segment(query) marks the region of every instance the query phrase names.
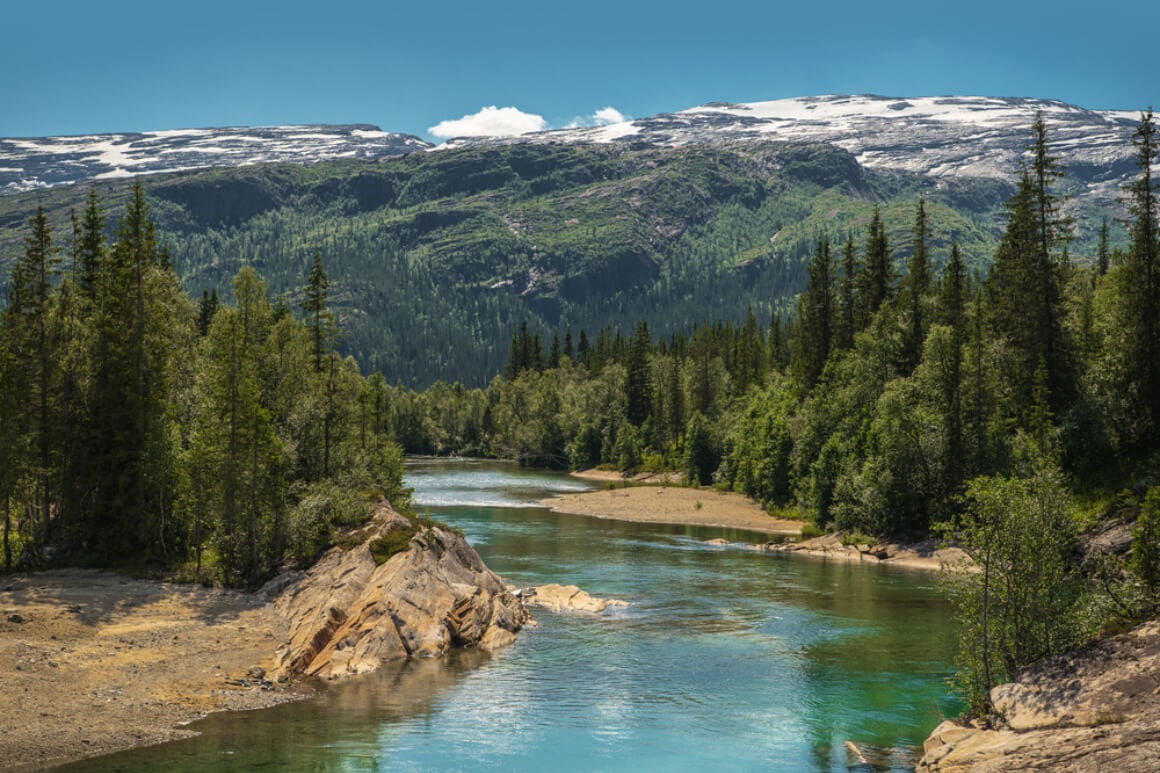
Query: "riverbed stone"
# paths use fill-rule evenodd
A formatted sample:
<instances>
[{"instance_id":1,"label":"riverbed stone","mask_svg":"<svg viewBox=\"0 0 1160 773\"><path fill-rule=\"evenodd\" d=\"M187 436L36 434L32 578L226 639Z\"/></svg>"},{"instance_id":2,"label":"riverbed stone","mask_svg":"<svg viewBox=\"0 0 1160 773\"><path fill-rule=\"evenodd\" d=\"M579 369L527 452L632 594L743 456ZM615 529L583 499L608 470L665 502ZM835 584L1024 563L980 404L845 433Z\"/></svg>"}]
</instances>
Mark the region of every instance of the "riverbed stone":
<instances>
[{"instance_id":1,"label":"riverbed stone","mask_svg":"<svg viewBox=\"0 0 1160 773\"><path fill-rule=\"evenodd\" d=\"M562 586L558 584L548 584L534 587L524 596L528 605L549 609L554 612L584 612L597 613L606 611L610 607L627 607L627 602L615 599L604 599L593 596L575 585Z\"/></svg>"}]
</instances>

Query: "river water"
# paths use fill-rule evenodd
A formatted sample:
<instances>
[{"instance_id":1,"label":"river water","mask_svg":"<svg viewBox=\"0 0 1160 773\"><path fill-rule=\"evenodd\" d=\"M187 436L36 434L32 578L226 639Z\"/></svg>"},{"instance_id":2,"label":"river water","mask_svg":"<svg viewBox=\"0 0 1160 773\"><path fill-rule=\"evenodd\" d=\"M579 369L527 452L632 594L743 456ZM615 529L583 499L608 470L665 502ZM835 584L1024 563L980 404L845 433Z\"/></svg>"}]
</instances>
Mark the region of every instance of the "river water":
<instances>
[{"instance_id":1,"label":"river water","mask_svg":"<svg viewBox=\"0 0 1160 773\"><path fill-rule=\"evenodd\" d=\"M200 737L92 760L69 769L197 771L219 770L402 771L509 770L555 771L750 770L803 771L911 769L927 732L961 707L946 694L954 643L949 610L931 574L703 544L708 538L756 542L760 536L720 529L628 523L552 513L534 504L554 492L584 490L588 484L557 474L527 471L509 464L466 461L412 461L407 469L417 508L461 528L492 569L520 587L558 581L630 603L603 615L535 613L539 626L521 632L516 644L501 653L459 652L440 660L392 664L375 675L323 689L317 699L254 712L214 715L193 725ZM845 744L856 743L870 764L862 765Z\"/></svg>"}]
</instances>

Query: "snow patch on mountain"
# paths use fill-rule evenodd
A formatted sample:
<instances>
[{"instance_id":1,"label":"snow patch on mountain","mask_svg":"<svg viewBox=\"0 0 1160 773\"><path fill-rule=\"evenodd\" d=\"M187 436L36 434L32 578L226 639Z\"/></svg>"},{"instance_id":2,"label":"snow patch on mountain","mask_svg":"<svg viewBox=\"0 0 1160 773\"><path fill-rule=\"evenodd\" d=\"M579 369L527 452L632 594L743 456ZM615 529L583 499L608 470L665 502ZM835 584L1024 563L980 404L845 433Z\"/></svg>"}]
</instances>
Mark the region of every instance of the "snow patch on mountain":
<instances>
[{"instance_id":1,"label":"snow patch on mountain","mask_svg":"<svg viewBox=\"0 0 1160 773\"><path fill-rule=\"evenodd\" d=\"M624 141L674 147L702 143L770 141L831 143L852 153L867 168L925 174L937 178L970 177L1012 180L1023 160L1036 114L1041 112L1048 126L1051 148L1069 169L1070 185L1104 199L1114 199L1135 170L1130 139L1139 121L1139 112L1090 110L1055 100L994 97L888 97L873 95L827 95L740 104L719 102L607 126L555 130L484 142L474 138L457 138L438 146L435 150L514 142L595 144Z\"/></svg>"},{"instance_id":2,"label":"snow patch on mountain","mask_svg":"<svg viewBox=\"0 0 1160 773\"><path fill-rule=\"evenodd\" d=\"M217 167L232 167L273 162L307 163L340 158L372 159L423 150L432 146L415 136L382 131L378 126L362 125L320 125L194 129L39 138L0 138L0 193L10 193L91 179L107 179Z\"/></svg>"}]
</instances>

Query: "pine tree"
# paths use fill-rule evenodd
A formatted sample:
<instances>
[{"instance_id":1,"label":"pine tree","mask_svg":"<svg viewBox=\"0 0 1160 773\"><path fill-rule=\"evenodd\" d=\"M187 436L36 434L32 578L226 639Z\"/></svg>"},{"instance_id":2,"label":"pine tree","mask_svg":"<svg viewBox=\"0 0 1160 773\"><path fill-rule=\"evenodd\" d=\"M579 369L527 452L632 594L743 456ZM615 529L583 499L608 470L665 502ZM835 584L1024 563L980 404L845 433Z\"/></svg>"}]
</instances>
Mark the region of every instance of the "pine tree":
<instances>
[{"instance_id":1,"label":"pine tree","mask_svg":"<svg viewBox=\"0 0 1160 773\"><path fill-rule=\"evenodd\" d=\"M561 352L561 347L558 333L554 332L548 358L548 368L553 369L558 368L560 364Z\"/></svg>"},{"instance_id":2,"label":"pine tree","mask_svg":"<svg viewBox=\"0 0 1160 773\"><path fill-rule=\"evenodd\" d=\"M218 310L219 304L216 288L212 290L203 290L203 295L199 306L198 323L198 330L199 336L204 337L207 335L214 316Z\"/></svg>"},{"instance_id":3,"label":"pine tree","mask_svg":"<svg viewBox=\"0 0 1160 773\"><path fill-rule=\"evenodd\" d=\"M1034 193L1032 198L1037 240L1035 254L1035 270L1039 296L1036 306L1038 313L1037 333L1042 341L1042 356L1046 365L1051 406L1058 411L1070 400L1074 388L1070 344L1065 338L1063 300L1063 272L1066 266L1066 244L1070 237L1071 219L1061 214L1063 200L1053 192L1053 184L1064 176L1064 167L1049 151L1046 124L1041 113L1037 113L1032 132L1031 154L1032 161L1030 170ZM1061 248L1064 252L1063 258L1056 254Z\"/></svg>"},{"instance_id":4,"label":"pine tree","mask_svg":"<svg viewBox=\"0 0 1160 773\"><path fill-rule=\"evenodd\" d=\"M835 338L835 347L839 349L853 348L854 336L857 331L857 301L856 288L859 279L855 245L852 232L847 237L842 254L842 273L838 293L838 323Z\"/></svg>"},{"instance_id":5,"label":"pine tree","mask_svg":"<svg viewBox=\"0 0 1160 773\"><path fill-rule=\"evenodd\" d=\"M952 245L950 260L945 267L940 290L940 311L945 322L951 329L951 349L948 360L949 364L942 385L942 403L944 431L946 436L946 458L944 469L949 491L953 491L962 480L963 436L961 379L962 354L966 337L965 290L965 272L958 244Z\"/></svg>"},{"instance_id":6,"label":"pine tree","mask_svg":"<svg viewBox=\"0 0 1160 773\"><path fill-rule=\"evenodd\" d=\"M91 299L96 299L98 277L105 257L105 232L106 221L100 198L95 187L89 189L86 207L81 221L78 242L76 248L80 289Z\"/></svg>"},{"instance_id":7,"label":"pine tree","mask_svg":"<svg viewBox=\"0 0 1160 773\"><path fill-rule=\"evenodd\" d=\"M315 369L317 373L322 373L324 352L328 349L330 340L333 336L333 317L326 303L329 293L329 281L322 263L320 251L315 250L307 279L302 307L306 315L306 323L311 333L313 345Z\"/></svg>"},{"instance_id":8,"label":"pine tree","mask_svg":"<svg viewBox=\"0 0 1160 773\"><path fill-rule=\"evenodd\" d=\"M909 269L905 282L905 288L909 317L904 346L905 369L909 372L917 366L920 360L927 327L924 308L925 300L930 288L930 270L927 249L928 228L924 200L920 199L913 231L912 252L908 265Z\"/></svg>"},{"instance_id":9,"label":"pine tree","mask_svg":"<svg viewBox=\"0 0 1160 773\"><path fill-rule=\"evenodd\" d=\"M1160 159L1160 150L1157 146L1157 130L1151 109L1144 113L1133 137L1137 164L1140 170L1139 177L1126 187L1131 241L1125 264L1128 273L1123 301L1128 322L1133 328L1129 335L1128 367L1131 392L1140 395L1143 402L1138 411L1138 426L1129 429L1127 433L1136 443L1152 449L1160 447L1158 436L1160 428L1160 196L1160 182L1153 179L1152 168Z\"/></svg>"},{"instance_id":10,"label":"pine tree","mask_svg":"<svg viewBox=\"0 0 1160 773\"><path fill-rule=\"evenodd\" d=\"M1032 401L1032 377L1042 359L1046 368L1049 404L1057 416L1071 400L1075 385L1070 342L1065 335L1063 293L1064 270L1057 251L1066 241L1067 220L1058 214L1060 204L1050 187L1063 172L1056 160L1049 155L1046 144L1046 130L1040 115L1035 124L1031 146L1032 164L1023 169L1016 193L1007 203L1008 221L987 281L990 298L991 327L1013 352L1009 370L1002 375L1011 386L1011 400L1006 411L1026 426Z\"/></svg>"},{"instance_id":11,"label":"pine tree","mask_svg":"<svg viewBox=\"0 0 1160 773\"><path fill-rule=\"evenodd\" d=\"M831 352L834 314L834 273L833 258L829 241L823 237L819 241L813 258L808 268L809 279L806 290L799 299L798 310L798 329L796 359L800 382L806 391L812 389L819 379Z\"/></svg>"},{"instance_id":12,"label":"pine tree","mask_svg":"<svg viewBox=\"0 0 1160 773\"><path fill-rule=\"evenodd\" d=\"M647 324L642 320L637 323L629 348L626 365L627 373L626 389L627 409L627 418L635 426L640 427L652 413L653 393L652 377L649 356L651 349L651 338Z\"/></svg>"},{"instance_id":13,"label":"pine tree","mask_svg":"<svg viewBox=\"0 0 1160 773\"><path fill-rule=\"evenodd\" d=\"M861 275L862 281L857 289L859 301L858 328L865 329L873 316L889 298L893 291L893 273L890 261L890 249L880 211L876 205L870 224L867 229L865 253L865 270Z\"/></svg>"},{"instance_id":14,"label":"pine tree","mask_svg":"<svg viewBox=\"0 0 1160 773\"><path fill-rule=\"evenodd\" d=\"M27 448L35 456L27 459L26 468L33 472L36 483L37 541L51 539L51 503L50 479L52 475L50 411L57 353L49 332L51 308L60 259L43 206L38 206L37 213L29 221L31 233L25 240L25 252L13 270L10 293L11 301L3 320L10 357L13 380L22 415L16 419L25 425L28 439Z\"/></svg>"},{"instance_id":15,"label":"pine tree","mask_svg":"<svg viewBox=\"0 0 1160 773\"><path fill-rule=\"evenodd\" d=\"M1106 275L1109 268L1110 257L1109 248L1109 234L1107 218L1105 217L1102 222L1099 236L1096 267L1098 276L1102 276Z\"/></svg>"}]
</instances>

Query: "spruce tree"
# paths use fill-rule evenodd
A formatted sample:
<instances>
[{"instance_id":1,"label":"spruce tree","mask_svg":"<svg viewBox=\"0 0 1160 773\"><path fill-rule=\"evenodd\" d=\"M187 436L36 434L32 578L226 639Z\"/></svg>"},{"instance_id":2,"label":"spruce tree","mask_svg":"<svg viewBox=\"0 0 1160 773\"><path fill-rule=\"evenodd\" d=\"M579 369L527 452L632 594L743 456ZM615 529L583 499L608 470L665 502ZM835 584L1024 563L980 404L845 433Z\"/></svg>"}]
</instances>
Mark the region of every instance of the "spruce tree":
<instances>
[{"instance_id":1,"label":"spruce tree","mask_svg":"<svg viewBox=\"0 0 1160 773\"><path fill-rule=\"evenodd\" d=\"M89 191L87 202L80 226L78 243L76 247L79 285L84 293L91 299L96 299L98 275L105 257L105 232L106 220L100 197L94 186Z\"/></svg>"},{"instance_id":2,"label":"spruce tree","mask_svg":"<svg viewBox=\"0 0 1160 773\"><path fill-rule=\"evenodd\" d=\"M333 317L326 303L329 293L329 281L322 263L320 251L315 250L306 283L302 308L306 315L306 324L311 333L313 345L315 370L321 374L323 365L323 355L333 334Z\"/></svg>"},{"instance_id":3,"label":"spruce tree","mask_svg":"<svg viewBox=\"0 0 1160 773\"><path fill-rule=\"evenodd\" d=\"M1127 433L1137 443L1152 449L1160 447L1157 437L1160 426L1160 196L1160 183L1152 177L1152 168L1160 159L1160 150L1157 146L1157 129L1150 109L1143 114L1133 139L1140 176L1127 186L1130 244L1125 263L1127 273L1124 302L1128 324L1133 327L1129 335L1128 368L1131 392L1141 396L1143 402L1138 411L1138 426L1130 428Z\"/></svg>"},{"instance_id":4,"label":"spruce tree","mask_svg":"<svg viewBox=\"0 0 1160 773\"><path fill-rule=\"evenodd\" d=\"M856 289L859 278L855 243L851 232L847 237L842 254L842 269L838 295L838 305L839 309L838 322L835 338L835 346L839 349L853 348L854 336L857 331L857 300Z\"/></svg>"},{"instance_id":5,"label":"spruce tree","mask_svg":"<svg viewBox=\"0 0 1160 773\"><path fill-rule=\"evenodd\" d=\"M13 374L13 386L17 393L22 415L15 417L26 429L28 439L27 448L34 456L26 460L25 467L34 473L36 488L35 502L37 541L51 539L52 495L50 491L52 473L50 407L58 353L50 336L50 307L54 300L54 287L59 271L59 248L55 245L43 206L38 206L36 214L29 220L30 234L26 237L24 254L14 267L11 283L11 303L5 312L4 325Z\"/></svg>"},{"instance_id":6,"label":"spruce tree","mask_svg":"<svg viewBox=\"0 0 1160 773\"><path fill-rule=\"evenodd\" d=\"M869 324L872 317L893 293L893 273L890 261L890 250L880 209L876 206L866 234L866 246L864 252L865 267L858 292L859 301L858 328L863 329Z\"/></svg>"},{"instance_id":7,"label":"spruce tree","mask_svg":"<svg viewBox=\"0 0 1160 773\"><path fill-rule=\"evenodd\" d=\"M652 413L653 393L652 377L649 356L651 349L651 338L647 324L642 319L637 325L631 340L626 363L627 379L625 388L627 403L627 418L635 426L640 427Z\"/></svg>"},{"instance_id":8,"label":"spruce tree","mask_svg":"<svg viewBox=\"0 0 1160 773\"><path fill-rule=\"evenodd\" d=\"M1109 248L1109 234L1107 218L1105 217L1102 222L1099 236L1096 267L1098 276L1102 276L1106 275L1109 268L1110 257Z\"/></svg>"},{"instance_id":9,"label":"spruce tree","mask_svg":"<svg viewBox=\"0 0 1160 773\"><path fill-rule=\"evenodd\" d=\"M905 282L905 286L909 316L904 345L905 368L907 372L913 370L921 359L927 324L924 309L925 300L930 288L930 271L927 250L928 229L924 200L920 199L916 215L913 233L912 252L908 265L908 272Z\"/></svg>"},{"instance_id":10,"label":"spruce tree","mask_svg":"<svg viewBox=\"0 0 1160 773\"><path fill-rule=\"evenodd\" d=\"M796 359L800 382L806 391L811 390L820 378L831 351L833 340L834 302L834 266L829 240L823 236L818 242L814 256L808 268L809 279L806 290L799 298L798 311L798 329Z\"/></svg>"}]
</instances>

